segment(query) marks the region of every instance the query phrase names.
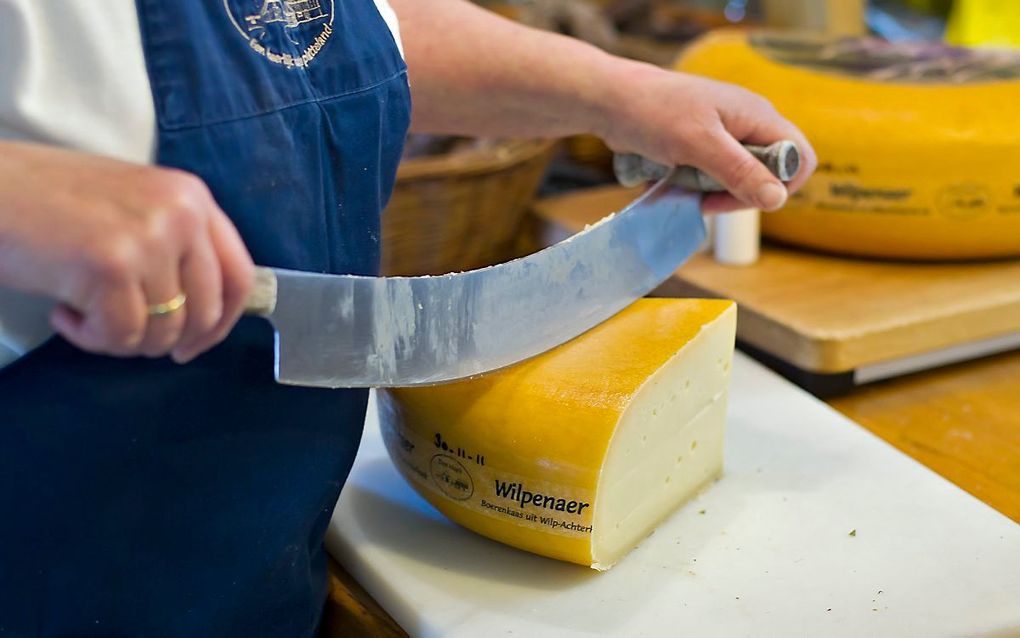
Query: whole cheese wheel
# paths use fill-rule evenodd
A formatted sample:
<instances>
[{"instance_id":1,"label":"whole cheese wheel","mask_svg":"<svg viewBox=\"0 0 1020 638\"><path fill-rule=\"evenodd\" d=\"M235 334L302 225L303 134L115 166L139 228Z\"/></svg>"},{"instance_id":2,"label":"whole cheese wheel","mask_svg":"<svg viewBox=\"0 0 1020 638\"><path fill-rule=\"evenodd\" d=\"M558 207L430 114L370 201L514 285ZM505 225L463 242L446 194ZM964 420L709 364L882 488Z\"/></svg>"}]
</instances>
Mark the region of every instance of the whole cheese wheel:
<instances>
[{"instance_id":1,"label":"whole cheese wheel","mask_svg":"<svg viewBox=\"0 0 1020 638\"><path fill-rule=\"evenodd\" d=\"M480 378L431 387L380 391L380 419L387 448L398 470L435 507L452 520L483 535L527 551L600 569L608 569L662 520L721 473L728 382L734 345L736 311L732 302L715 300L644 299L574 340L534 359Z\"/></svg>"},{"instance_id":2,"label":"whole cheese wheel","mask_svg":"<svg viewBox=\"0 0 1020 638\"><path fill-rule=\"evenodd\" d=\"M866 256L927 260L966 259L1020 255L1020 128L1015 117L1020 94L1020 53L970 50L936 45L894 44L867 38L824 39L817 37L722 31L709 34L689 48L676 65L681 70L739 84L770 99L779 111L800 126L818 151L820 169L804 188L778 213L763 216L763 233L783 241L835 252Z\"/></svg>"}]
</instances>

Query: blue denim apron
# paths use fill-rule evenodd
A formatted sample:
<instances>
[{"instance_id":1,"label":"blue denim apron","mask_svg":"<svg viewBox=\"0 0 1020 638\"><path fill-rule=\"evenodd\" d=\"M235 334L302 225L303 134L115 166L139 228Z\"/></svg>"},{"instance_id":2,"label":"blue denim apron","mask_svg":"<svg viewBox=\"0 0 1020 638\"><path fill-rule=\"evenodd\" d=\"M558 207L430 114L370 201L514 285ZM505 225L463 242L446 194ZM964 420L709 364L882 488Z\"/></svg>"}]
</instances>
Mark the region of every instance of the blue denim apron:
<instances>
[{"instance_id":1,"label":"blue denim apron","mask_svg":"<svg viewBox=\"0 0 1020 638\"><path fill-rule=\"evenodd\" d=\"M294 388L273 383L272 331L263 320L245 318L223 344L186 367L164 360L116 359L84 354L57 338L0 372L0 636L308 636L316 632L326 592L323 534L359 443L367 396L365 392ZM379 215L391 191L410 113L406 71L392 36L371 0L136 0L159 128L158 163L199 174L240 230L257 264L321 272L376 274L379 256Z\"/></svg>"}]
</instances>

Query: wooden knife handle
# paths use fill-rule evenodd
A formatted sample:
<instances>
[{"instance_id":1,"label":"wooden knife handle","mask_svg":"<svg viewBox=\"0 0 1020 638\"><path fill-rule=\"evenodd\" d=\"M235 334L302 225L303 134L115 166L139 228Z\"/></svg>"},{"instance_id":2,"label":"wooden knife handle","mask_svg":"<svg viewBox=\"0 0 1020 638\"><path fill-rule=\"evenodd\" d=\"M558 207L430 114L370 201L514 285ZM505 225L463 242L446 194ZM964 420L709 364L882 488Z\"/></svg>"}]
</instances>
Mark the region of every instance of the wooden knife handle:
<instances>
[{"instance_id":1,"label":"wooden knife handle","mask_svg":"<svg viewBox=\"0 0 1020 638\"><path fill-rule=\"evenodd\" d=\"M271 315L275 309L277 301L277 279L275 273L272 269L263 267L256 267L254 285L245 303L244 313L248 315L267 316Z\"/></svg>"}]
</instances>

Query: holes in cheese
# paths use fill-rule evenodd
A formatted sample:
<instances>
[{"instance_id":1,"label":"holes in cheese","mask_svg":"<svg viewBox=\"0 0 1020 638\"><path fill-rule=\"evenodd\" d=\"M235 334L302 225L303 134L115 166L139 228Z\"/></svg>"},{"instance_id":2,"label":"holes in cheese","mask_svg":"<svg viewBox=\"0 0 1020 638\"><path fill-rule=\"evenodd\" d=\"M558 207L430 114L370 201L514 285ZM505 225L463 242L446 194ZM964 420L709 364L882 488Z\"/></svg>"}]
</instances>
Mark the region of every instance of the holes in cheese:
<instances>
[{"instance_id":1,"label":"holes in cheese","mask_svg":"<svg viewBox=\"0 0 1020 638\"><path fill-rule=\"evenodd\" d=\"M602 325L552 351L502 371L479 378L431 387L387 390L379 393L380 419L387 448L397 468L419 493L450 519L487 537L531 552L604 570L609 568L652 531L656 525L721 473L723 435L736 315L732 301L711 300L642 299Z\"/></svg>"},{"instance_id":2,"label":"holes in cheese","mask_svg":"<svg viewBox=\"0 0 1020 638\"><path fill-rule=\"evenodd\" d=\"M929 43L888 43L876 39L720 31L705 36L687 49L676 65L678 69L741 85L763 95L805 132L818 154L819 170L782 210L762 218L763 233L781 240L828 251L867 256L918 259L961 259L1020 255L1020 128L1015 125L1016 98L1020 93L1020 52L958 49Z\"/></svg>"}]
</instances>

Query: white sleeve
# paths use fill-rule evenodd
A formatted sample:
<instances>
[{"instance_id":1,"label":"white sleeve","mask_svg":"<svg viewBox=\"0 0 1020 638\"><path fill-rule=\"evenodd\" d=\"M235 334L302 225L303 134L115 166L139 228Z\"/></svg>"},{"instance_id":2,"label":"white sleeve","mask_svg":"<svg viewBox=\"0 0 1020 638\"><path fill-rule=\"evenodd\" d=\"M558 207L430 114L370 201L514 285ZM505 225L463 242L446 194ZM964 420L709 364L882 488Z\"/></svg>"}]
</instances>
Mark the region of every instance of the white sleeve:
<instances>
[{"instance_id":1,"label":"white sleeve","mask_svg":"<svg viewBox=\"0 0 1020 638\"><path fill-rule=\"evenodd\" d=\"M375 3L380 13L387 24L393 36L402 57L404 54L400 32L398 19L396 14L387 0L375 0Z\"/></svg>"},{"instance_id":2,"label":"white sleeve","mask_svg":"<svg viewBox=\"0 0 1020 638\"><path fill-rule=\"evenodd\" d=\"M0 0L0 108L0 139L28 140L53 144L140 163L151 162L154 153L156 132L154 108L148 80L134 0Z\"/></svg>"}]
</instances>

